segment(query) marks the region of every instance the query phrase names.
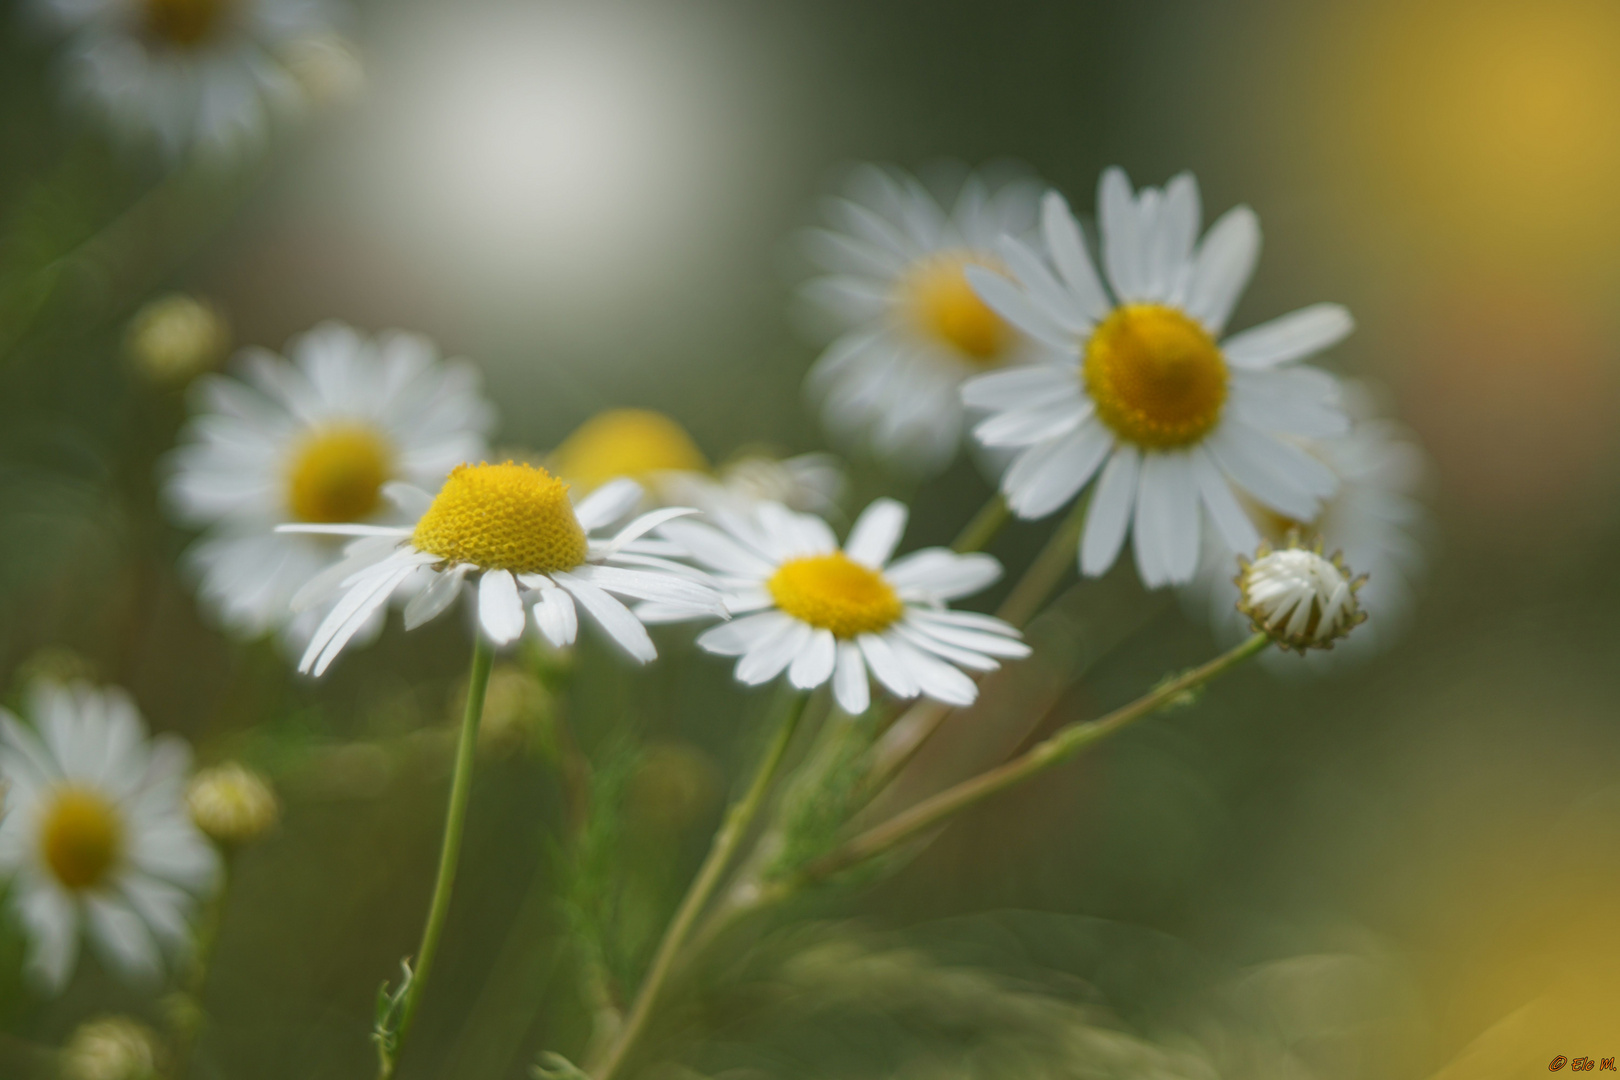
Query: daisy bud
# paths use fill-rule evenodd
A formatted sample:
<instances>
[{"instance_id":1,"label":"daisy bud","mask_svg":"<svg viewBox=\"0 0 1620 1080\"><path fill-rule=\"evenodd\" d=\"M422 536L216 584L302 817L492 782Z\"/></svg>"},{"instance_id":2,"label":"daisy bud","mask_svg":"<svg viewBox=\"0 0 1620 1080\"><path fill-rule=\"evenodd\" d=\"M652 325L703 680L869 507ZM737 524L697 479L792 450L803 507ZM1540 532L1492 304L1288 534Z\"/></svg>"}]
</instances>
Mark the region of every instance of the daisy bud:
<instances>
[{"instance_id":1,"label":"daisy bud","mask_svg":"<svg viewBox=\"0 0 1620 1080\"><path fill-rule=\"evenodd\" d=\"M200 771L189 785L186 800L191 819L202 832L218 843L229 846L240 846L254 841L275 825L279 817L279 803L268 780L234 761Z\"/></svg>"},{"instance_id":2,"label":"daisy bud","mask_svg":"<svg viewBox=\"0 0 1620 1080\"><path fill-rule=\"evenodd\" d=\"M1271 637L1280 647L1304 653L1311 648L1327 649L1367 618L1356 597L1366 577L1353 577L1337 552L1325 558L1320 538L1310 547L1302 546L1297 531L1290 532L1283 548L1274 550L1267 541L1261 544L1253 561L1240 557L1240 572L1235 580L1241 594L1237 609L1249 618L1254 629Z\"/></svg>"},{"instance_id":3,"label":"daisy bud","mask_svg":"<svg viewBox=\"0 0 1620 1080\"><path fill-rule=\"evenodd\" d=\"M80 1024L61 1054L61 1074L64 1080L154 1080L159 1075L160 1047L157 1037L149 1028L127 1017L108 1017Z\"/></svg>"},{"instance_id":4,"label":"daisy bud","mask_svg":"<svg viewBox=\"0 0 1620 1080\"><path fill-rule=\"evenodd\" d=\"M148 303L132 319L128 329L127 351L137 370L152 383L169 386L181 385L219 363L230 347L229 327L222 313L213 305L185 294L171 294Z\"/></svg>"}]
</instances>

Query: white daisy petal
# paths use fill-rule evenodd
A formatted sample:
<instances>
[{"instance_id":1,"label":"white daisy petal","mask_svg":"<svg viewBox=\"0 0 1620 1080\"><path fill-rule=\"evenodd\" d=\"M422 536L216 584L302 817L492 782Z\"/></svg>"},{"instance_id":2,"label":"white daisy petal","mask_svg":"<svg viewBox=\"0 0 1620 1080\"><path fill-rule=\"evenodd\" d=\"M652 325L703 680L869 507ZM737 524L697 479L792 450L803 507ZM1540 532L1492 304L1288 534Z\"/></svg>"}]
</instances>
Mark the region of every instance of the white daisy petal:
<instances>
[{"instance_id":1,"label":"white daisy petal","mask_svg":"<svg viewBox=\"0 0 1620 1080\"><path fill-rule=\"evenodd\" d=\"M407 630L412 630L438 616L455 600L460 593L465 574L469 567L461 565L434 575L428 585L408 602L404 611L404 625Z\"/></svg>"},{"instance_id":2,"label":"white daisy petal","mask_svg":"<svg viewBox=\"0 0 1620 1080\"><path fill-rule=\"evenodd\" d=\"M738 662L735 672L737 680L747 685L758 685L769 681L787 669L792 662L810 647L814 632L813 628L797 620L789 620L766 636L756 641Z\"/></svg>"},{"instance_id":3,"label":"white daisy petal","mask_svg":"<svg viewBox=\"0 0 1620 1080\"><path fill-rule=\"evenodd\" d=\"M636 481L626 478L617 478L602 485L594 490L574 507L575 515L582 529L592 532L615 523L633 510L643 498L644 490Z\"/></svg>"},{"instance_id":4,"label":"white daisy petal","mask_svg":"<svg viewBox=\"0 0 1620 1080\"><path fill-rule=\"evenodd\" d=\"M1052 513L1065 504L1088 482L1114 445L1114 437L1101 423L1089 423L1082 428L1059 439L1032 447L1017 458L1003 477L1002 488L1014 513L1025 519L1038 519Z\"/></svg>"},{"instance_id":5,"label":"white daisy petal","mask_svg":"<svg viewBox=\"0 0 1620 1080\"><path fill-rule=\"evenodd\" d=\"M1260 251L1260 228L1256 214L1246 206L1239 206L1222 215L1205 236L1194 259L1191 281L1187 293L1186 310L1213 334L1220 334L1253 273Z\"/></svg>"},{"instance_id":6,"label":"white daisy petal","mask_svg":"<svg viewBox=\"0 0 1620 1080\"><path fill-rule=\"evenodd\" d=\"M1000 274L980 267L969 267L966 271L967 278L974 290L985 303L1003 318L1031 337L1060 352L1073 351L1076 347L1075 338L1016 285Z\"/></svg>"},{"instance_id":7,"label":"white daisy petal","mask_svg":"<svg viewBox=\"0 0 1620 1080\"><path fill-rule=\"evenodd\" d=\"M903 667L924 696L952 706L963 707L971 704L977 699L978 689L973 680L954 667L922 651L897 634L890 632L881 639L889 646L899 664Z\"/></svg>"},{"instance_id":8,"label":"white daisy petal","mask_svg":"<svg viewBox=\"0 0 1620 1080\"><path fill-rule=\"evenodd\" d=\"M490 570L481 575L478 590L478 610L480 624L488 637L497 645L507 645L521 636L526 621L525 614L515 580L510 572L505 570Z\"/></svg>"},{"instance_id":9,"label":"white daisy petal","mask_svg":"<svg viewBox=\"0 0 1620 1080\"><path fill-rule=\"evenodd\" d=\"M844 549L845 554L854 561L875 569L881 568L889 559L903 534L908 518L908 511L902 504L892 499L880 498L872 502L862 513L854 524Z\"/></svg>"},{"instance_id":10,"label":"white daisy petal","mask_svg":"<svg viewBox=\"0 0 1620 1080\"><path fill-rule=\"evenodd\" d=\"M856 638L867 665L875 677L896 697L904 699L915 697L920 690L916 680L906 665L897 657L891 644L882 636L872 633L863 633Z\"/></svg>"},{"instance_id":11,"label":"white daisy petal","mask_svg":"<svg viewBox=\"0 0 1620 1080\"><path fill-rule=\"evenodd\" d=\"M1001 563L992 556L981 553L960 554L944 548L929 548L913 552L892 563L885 571L885 577L905 595L922 597L931 602L951 600L977 593L999 579L1002 573Z\"/></svg>"},{"instance_id":12,"label":"white daisy petal","mask_svg":"<svg viewBox=\"0 0 1620 1080\"><path fill-rule=\"evenodd\" d=\"M1130 522L1136 495L1140 453L1131 445L1120 445L1115 451L1102 471L1087 514L1080 552L1081 572L1088 576L1098 576L1111 567L1124 541Z\"/></svg>"},{"instance_id":13,"label":"white daisy petal","mask_svg":"<svg viewBox=\"0 0 1620 1080\"><path fill-rule=\"evenodd\" d=\"M1043 364L995 372L973 378L962 384L961 396L965 404L973 408L998 410L1036 408L1058 397L1079 401L1079 382L1071 364L1060 366Z\"/></svg>"},{"instance_id":14,"label":"white daisy petal","mask_svg":"<svg viewBox=\"0 0 1620 1080\"><path fill-rule=\"evenodd\" d=\"M560 571L551 575L558 585L569 592L573 598L631 657L645 664L656 658L656 650L645 628L625 606L598 587L570 573Z\"/></svg>"},{"instance_id":15,"label":"white daisy petal","mask_svg":"<svg viewBox=\"0 0 1620 1080\"><path fill-rule=\"evenodd\" d=\"M1339 304L1318 303L1229 337L1221 343L1222 352L1229 363L1238 368L1252 370L1269 368L1308 357L1328 348L1347 337L1354 330L1354 321L1348 310Z\"/></svg>"},{"instance_id":16,"label":"white daisy petal","mask_svg":"<svg viewBox=\"0 0 1620 1080\"><path fill-rule=\"evenodd\" d=\"M754 614L712 627L700 634L696 640L699 647L711 652L728 656L740 656L746 653L752 644L785 629L785 624L792 621L790 616L775 610Z\"/></svg>"},{"instance_id":17,"label":"white daisy petal","mask_svg":"<svg viewBox=\"0 0 1620 1080\"><path fill-rule=\"evenodd\" d=\"M1240 505L1206 449L1199 447L1192 451L1192 472L1202 503L1229 551L1247 553L1256 550L1260 538L1251 521Z\"/></svg>"},{"instance_id":18,"label":"white daisy petal","mask_svg":"<svg viewBox=\"0 0 1620 1080\"><path fill-rule=\"evenodd\" d=\"M577 634L577 614L572 597L561 588L552 587L541 590L539 598L533 606L533 612L536 625L543 637L554 646L561 648L574 644Z\"/></svg>"},{"instance_id":19,"label":"white daisy petal","mask_svg":"<svg viewBox=\"0 0 1620 1080\"><path fill-rule=\"evenodd\" d=\"M1085 246L1079 226L1062 195L1052 190L1042 198L1042 232L1049 253L1080 310L1095 321L1104 317L1112 306Z\"/></svg>"},{"instance_id":20,"label":"white daisy petal","mask_svg":"<svg viewBox=\"0 0 1620 1080\"><path fill-rule=\"evenodd\" d=\"M827 629L816 629L812 634L808 644L792 661L788 673L790 683L800 689L812 689L825 683L833 674L836 662L837 644L834 635Z\"/></svg>"},{"instance_id":21,"label":"white daisy petal","mask_svg":"<svg viewBox=\"0 0 1620 1080\"><path fill-rule=\"evenodd\" d=\"M870 691L867 668L859 646L850 641L838 642L834 681L834 696L840 708L849 716L860 716L866 712L870 704Z\"/></svg>"}]
</instances>

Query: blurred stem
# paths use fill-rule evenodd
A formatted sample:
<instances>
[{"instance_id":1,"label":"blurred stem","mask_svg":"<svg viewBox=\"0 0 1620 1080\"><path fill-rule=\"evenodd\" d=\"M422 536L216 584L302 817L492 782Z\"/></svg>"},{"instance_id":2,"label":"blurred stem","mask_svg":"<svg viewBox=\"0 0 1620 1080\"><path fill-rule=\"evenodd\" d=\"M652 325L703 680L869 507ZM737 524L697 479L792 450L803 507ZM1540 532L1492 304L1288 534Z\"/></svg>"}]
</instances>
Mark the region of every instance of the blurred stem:
<instances>
[{"instance_id":1,"label":"blurred stem","mask_svg":"<svg viewBox=\"0 0 1620 1080\"><path fill-rule=\"evenodd\" d=\"M232 847L221 847L221 871L218 887L204 909L196 934L193 952L181 993L180 1010L175 1018L175 1047L174 1076L179 1080L186 1080L190 1072L204 1017L201 1005L202 995L233 878L235 851Z\"/></svg>"},{"instance_id":2,"label":"blurred stem","mask_svg":"<svg viewBox=\"0 0 1620 1080\"><path fill-rule=\"evenodd\" d=\"M797 690L783 690L776 733L744 796L729 808L707 856L662 939L621 1032L601 1062L595 1062L585 1071L596 1080L612 1080L619 1072L643 1034L664 985L695 922L716 889L726 869L762 805L803 714L808 695Z\"/></svg>"},{"instance_id":3,"label":"blurred stem","mask_svg":"<svg viewBox=\"0 0 1620 1080\"><path fill-rule=\"evenodd\" d=\"M478 729L492 665L493 648L481 632L475 632L467 701L458 743L439 866L429 911L392 1053L383 1055L379 1074L385 1080L393 1074L429 979L451 900L468 805Z\"/></svg>"},{"instance_id":4,"label":"blurred stem","mask_svg":"<svg viewBox=\"0 0 1620 1080\"><path fill-rule=\"evenodd\" d=\"M1077 501L1075 507L1049 539L1015 585L996 614L1009 623L1021 627L1039 610L1062 579L1070 566L1076 563L1079 542L1086 518L1090 500L1088 494Z\"/></svg>"},{"instance_id":5,"label":"blurred stem","mask_svg":"<svg viewBox=\"0 0 1620 1080\"><path fill-rule=\"evenodd\" d=\"M988 545L1009 519L1010 512L1004 496L998 490L991 497L969 522L953 542L952 550L961 553L979 551Z\"/></svg>"},{"instance_id":6,"label":"blurred stem","mask_svg":"<svg viewBox=\"0 0 1620 1080\"><path fill-rule=\"evenodd\" d=\"M1022 627L1046 601L1077 557L1078 544L1085 522L1089 496L1084 496L1039 552L1006 598L997 615L1015 626ZM874 748L874 765L866 785L867 794L874 797L911 761L952 711L951 707L923 697L910 706L887 730ZM1003 522L1008 514L1004 499L998 495L975 519L986 517L992 506L999 506ZM959 538L957 551L973 550L962 546ZM974 528L971 524L964 537Z\"/></svg>"},{"instance_id":7,"label":"blurred stem","mask_svg":"<svg viewBox=\"0 0 1620 1080\"><path fill-rule=\"evenodd\" d=\"M1227 653L1163 683L1144 696L1096 720L1069 724L1019 757L962 782L919 803L891 819L856 836L840 848L808 865L798 876L798 885L817 882L883 853L941 824L948 818L1061 762L1170 704L1262 651L1271 642L1266 634L1256 634Z\"/></svg>"}]
</instances>

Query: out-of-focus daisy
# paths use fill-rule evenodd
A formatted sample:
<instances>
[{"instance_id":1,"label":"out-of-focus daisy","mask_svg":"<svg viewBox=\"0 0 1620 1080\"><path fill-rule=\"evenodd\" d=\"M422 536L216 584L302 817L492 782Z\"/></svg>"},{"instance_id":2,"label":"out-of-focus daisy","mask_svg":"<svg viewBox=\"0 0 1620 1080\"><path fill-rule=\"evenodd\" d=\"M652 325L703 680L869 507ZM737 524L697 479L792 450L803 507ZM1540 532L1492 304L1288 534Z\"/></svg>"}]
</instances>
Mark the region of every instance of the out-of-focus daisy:
<instances>
[{"instance_id":1,"label":"out-of-focus daisy","mask_svg":"<svg viewBox=\"0 0 1620 1080\"><path fill-rule=\"evenodd\" d=\"M588 535L623 517L643 498L640 487L628 479L611 482L572 506L567 485L539 467L509 462L457 466L434 497L417 490L408 499L418 516L413 526L289 524L280 531L359 537L344 560L310 583L299 602L318 600L336 590L341 596L313 635L299 668L319 676L366 621L413 576L431 580L404 608L407 630L443 613L469 582L476 581L478 622L482 633L499 646L522 635L530 606L537 630L556 647L574 642L580 607L633 658L645 664L657 655L643 624L614 595L656 602L670 618L725 617L719 595L688 568L661 557L667 547L640 540L653 529L693 510L671 507L639 516L610 539Z\"/></svg>"},{"instance_id":2,"label":"out-of-focus daisy","mask_svg":"<svg viewBox=\"0 0 1620 1080\"><path fill-rule=\"evenodd\" d=\"M686 430L673 418L649 409L614 409L599 413L587 420L559 444L547 461L550 470L585 495L614 479L625 478L636 482L655 499L662 499L666 483L688 475L707 473L709 463Z\"/></svg>"},{"instance_id":3,"label":"out-of-focus daisy","mask_svg":"<svg viewBox=\"0 0 1620 1080\"><path fill-rule=\"evenodd\" d=\"M1034 223L1039 187L1025 179L995 183L982 174L968 175L948 210L916 179L899 171L867 165L854 172L843 196L827 203L828 228L812 232L807 240L811 257L825 273L804 286L804 298L830 316L840 333L811 370L807 386L821 401L826 427L843 440L866 446L891 465L922 472L938 470L953 457L963 434L959 384L969 375L1030 361L1034 355L1027 337L979 298L963 274L974 265L994 274L1006 270L995 246L999 235L1025 233Z\"/></svg>"},{"instance_id":4,"label":"out-of-focus daisy","mask_svg":"<svg viewBox=\"0 0 1620 1080\"><path fill-rule=\"evenodd\" d=\"M185 294L172 294L149 302L131 320L126 337L126 350L138 373L153 383L162 386L179 386L223 360L230 347L230 328L225 316L215 305Z\"/></svg>"},{"instance_id":5,"label":"out-of-focus daisy","mask_svg":"<svg viewBox=\"0 0 1620 1080\"><path fill-rule=\"evenodd\" d=\"M288 67L308 41L330 39L336 4L325 0L34 0L49 20L68 33L68 74L74 91L108 114L121 129L154 139L173 157L193 147L226 155L254 148L267 137L273 118L297 108L307 96L296 71Z\"/></svg>"},{"instance_id":6,"label":"out-of-focus daisy","mask_svg":"<svg viewBox=\"0 0 1620 1080\"><path fill-rule=\"evenodd\" d=\"M343 324L326 322L291 342L291 363L263 349L246 350L238 359L240 377L210 376L197 384L193 417L171 459L166 494L181 521L210 531L187 552L203 597L233 629L254 635L284 626L292 643L300 647L319 620L318 611L295 617L289 603L299 588L341 554L341 544L328 537L276 534L279 523L378 523L401 518L384 493L391 481L436 488L452 467L481 457L494 414L480 393L478 372L469 362L439 360L435 347L423 337L392 331L369 339Z\"/></svg>"},{"instance_id":7,"label":"out-of-focus daisy","mask_svg":"<svg viewBox=\"0 0 1620 1080\"><path fill-rule=\"evenodd\" d=\"M1190 580L1196 570L1204 515L1231 552L1251 552L1259 538L1237 496L1239 490L1278 513L1309 521L1337 485L1332 472L1287 437L1334 437L1347 429L1334 378L1295 363L1340 341L1354 327L1348 311L1336 304L1317 304L1223 339L1227 321L1255 265L1261 240L1256 216L1245 206L1226 212L1199 241L1201 198L1190 173L1134 194L1124 172L1110 168L1102 178L1098 205L1105 287L1062 196L1049 192L1041 208L1045 259L1014 237L998 248L1011 276L970 267L967 275L987 304L1045 346L1043 364L977 377L962 388L966 404L991 414L973 428L983 445L1018 449L1000 484L1013 511L1024 518L1041 518L1063 506L1096 476L1080 550L1080 569L1091 576L1108 570L1130 533L1140 576L1149 587Z\"/></svg>"},{"instance_id":8,"label":"out-of-focus daisy","mask_svg":"<svg viewBox=\"0 0 1620 1080\"><path fill-rule=\"evenodd\" d=\"M757 502L777 502L791 509L826 516L835 512L846 485L845 473L836 458L826 453L809 453L781 459L762 452L746 452L723 463L714 473L683 473L667 478L670 500L709 512L745 513Z\"/></svg>"},{"instance_id":9,"label":"out-of-focus daisy","mask_svg":"<svg viewBox=\"0 0 1620 1080\"><path fill-rule=\"evenodd\" d=\"M119 690L98 691L84 682L68 687L38 682L30 694L31 729L0 709L0 776L8 783L7 812L0 824L0 869L12 878L12 903L30 939L29 967L50 989L60 990L73 970L82 932L114 969L135 977L152 977L161 972L164 952L174 954L185 946L194 898L212 885L218 867L213 849L188 818L184 796L190 749L171 735L150 740L132 701Z\"/></svg>"},{"instance_id":10,"label":"out-of-focus daisy","mask_svg":"<svg viewBox=\"0 0 1620 1080\"><path fill-rule=\"evenodd\" d=\"M900 699L923 695L955 706L975 701L978 686L959 668L982 673L999 667L997 658L1020 658L1030 653L1014 627L990 616L947 609L946 602L980 591L1001 576L1001 566L992 556L929 548L889 561L906 525L908 510L893 500L879 499L862 512L842 549L824 520L771 503L759 504L749 516L717 515L718 528L694 521L669 522L662 533L715 575L735 621L704 631L697 644L714 653L739 657L735 677L750 685L768 682L785 671L792 686L807 690L832 680L838 705L854 716L869 706L869 673Z\"/></svg>"},{"instance_id":11,"label":"out-of-focus daisy","mask_svg":"<svg viewBox=\"0 0 1620 1080\"><path fill-rule=\"evenodd\" d=\"M1357 598L1371 618L1335 656L1362 654L1387 645L1400 630L1412 603L1416 582L1424 567L1423 537L1429 518L1415 494L1425 472L1423 453L1399 425L1384 419L1358 421L1347 435L1307 445L1311 453L1333 470L1341 486L1313 520L1296 520L1251 505L1253 518L1265 540L1280 546L1292 529L1306 536L1320 536L1328 550L1340 550L1347 562L1368 577ZM1198 576L1188 588L1189 599L1206 598L1212 624L1220 631L1236 636L1248 624L1237 611L1238 589L1232 580L1233 556L1221 546L1207 542ZM1312 653L1311 659L1319 664L1333 659Z\"/></svg>"}]
</instances>

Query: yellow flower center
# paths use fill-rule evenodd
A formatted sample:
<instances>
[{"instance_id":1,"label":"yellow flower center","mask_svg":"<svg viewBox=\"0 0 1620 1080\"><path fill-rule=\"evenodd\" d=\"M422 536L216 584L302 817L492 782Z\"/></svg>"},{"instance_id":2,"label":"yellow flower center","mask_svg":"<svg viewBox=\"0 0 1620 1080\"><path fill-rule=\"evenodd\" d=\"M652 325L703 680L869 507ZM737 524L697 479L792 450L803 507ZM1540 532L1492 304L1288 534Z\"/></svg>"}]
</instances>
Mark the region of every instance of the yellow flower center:
<instances>
[{"instance_id":1,"label":"yellow flower center","mask_svg":"<svg viewBox=\"0 0 1620 1080\"><path fill-rule=\"evenodd\" d=\"M76 787L62 787L53 794L44 815L41 831L41 844L44 860L60 885L69 890L91 889L101 884L120 860L124 849L124 828L119 812L109 800L94 791Z\"/></svg>"},{"instance_id":2,"label":"yellow flower center","mask_svg":"<svg viewBox=\"0 0 1620 1080\"><path fill-rule=\"evenodd\" d=\"M1172 308L1156 304L1127 304L1116 309L1094 330L1087 344L1081 371L1099 417L1121 438L1147 448L1173 448L1197 441L1217 425L1227 394L1227 367L1215 340L1195 320Z\"/></svg>"},{"instance_id":3,"label":"yellow flower center","mask_svg":"<svg viewBox=\"0 0 1620 1080\"><path fill-rule=\"evenodd\" d=\"M551 463L558 474L588 491L614 478L625 477L640 480L664 471L707 471L708 463L685 429L669 417L651 410L619 409L599 413L575 430L555 451Z\"/></svg>"},{"instance_id":4,"label":"yellow flower center","mask_svg":"<svg viewBox=\"0 0 1620 1080\"><path fill-rule=\"evenodd\" d=\"M589 545L568 498L569 486L540 468L510 461L503 464L458 465L415 528L411 543L419 550L435 555L450 563L467 563L483 569L504 569L521 573L544 573L572 569L585 561Z\"/></svg>"},{"instance_id":5,"label":"yellow flower center","mask_svg":"<svg viewBox=\"0 0 1620 1080\"><path fill-rule=\"evenodd\" d=\"M353 522L363 520L375 512L381 500L381 487L392 477L393 451L389 443L372 429L355 423L320 428L305 437L293 455L286 474L288 506L293 517L299 521L319 523Z\"/></svg>"},{"instance_id":6,"label":"yellow flower center","mask_svg":"<svg viewBox=\"0 0 1620 1080\"><path fill-rule=\"evenodd\" d=\"M206 40L219 24L231 0L144 0L143 4L146 30L153 37L180 48L191 48Z\"/></svg>"},{"instance_id":7,"label":"yellow flower center","mask_svg":"<svg viewBox=\"0 0 1620 1080\"><path fill-rule=\"evenodd\" d=\"M976 294L964 273L969 266L981 266L998 272L1003 268L990 257L966 250L936 254L918 262L905 274L900 287L901 301L908 316L922 333L949 345L972 364L988 367L997 365L1013 337L1013 330Z\"/></svg>"},{"instance_id":8,"label":"yellow flower center","mask_svg":"<svg viewBox=\"0 0 1620 1080\"><path fill-rule=\"evenodd\" d=\"M894 589L881 574L850 559L840 551L831 554L799 558L782 563L766 584L779 609L809 625L830 630L837 638L846 639L885 629L903 614L903 604Z\"/></svg>"}]
</instances>

